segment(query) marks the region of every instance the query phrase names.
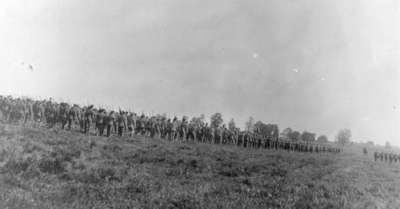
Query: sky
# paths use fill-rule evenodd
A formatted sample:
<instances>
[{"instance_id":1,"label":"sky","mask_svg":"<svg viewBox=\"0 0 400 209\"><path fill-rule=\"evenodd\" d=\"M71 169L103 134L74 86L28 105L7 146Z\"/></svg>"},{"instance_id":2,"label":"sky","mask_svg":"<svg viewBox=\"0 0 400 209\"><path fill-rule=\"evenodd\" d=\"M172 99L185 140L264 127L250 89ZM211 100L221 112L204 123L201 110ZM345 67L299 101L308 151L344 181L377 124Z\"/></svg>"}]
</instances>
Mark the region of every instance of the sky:
<instances>
[{"instance_id":1,"label":"sky","mask_svg":"<svg viewBox=\"0 0 400 209\"><path fill-rule=\"evenodd\" d=\"M109 108L125 108L136 112L153 113L166 113L170 116L197 116L204 113L207 117L216 112L221 112L226 122L234 118L238 126L243 127L246 120L251 116L258 120L279 125L281 130L287 127L300 131L306 130L325 135L332 141L340 128L350 128L355 141L374 141L382 145L387 141L400 146L400 22L400 4L398 0L222 0L81 0L1 0L0 5L0 93L39 98L49 98L83 104L91 103Z\"/></svg>"}]
</instances>

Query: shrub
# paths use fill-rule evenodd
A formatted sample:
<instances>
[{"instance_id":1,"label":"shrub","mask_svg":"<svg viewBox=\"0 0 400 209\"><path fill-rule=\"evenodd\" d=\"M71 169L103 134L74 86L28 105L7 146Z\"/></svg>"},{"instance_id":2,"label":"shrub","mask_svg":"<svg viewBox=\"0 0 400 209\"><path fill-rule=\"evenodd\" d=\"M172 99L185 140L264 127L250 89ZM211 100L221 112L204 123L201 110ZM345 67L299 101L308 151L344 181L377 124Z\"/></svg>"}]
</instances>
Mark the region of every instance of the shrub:
<instances>
[{"instance_id":1,"label":"shrub","mask_svg":"<svg viewBox=\"0 0 400 209\"><path fill-rule=\"evenodd\" d=\"M12 158L7 161L8 162L4 165L3 169L5 169L5 171L15 174L18 174L27 170L29 166L33 163L33 160L31 158L23 159L16 159Z\"/></svg>"},{"instance_id":2,"label":"shrub","mask_svg":"<svg viewBox=\"0 0 400 209\"><path fill-rule=\"evenodd\" d=\"M43 157L39 162L38 166L41 172L52 174L58 174L66 171L62 161L58 158L47 157Z\"/></svg>"}]
</instances>

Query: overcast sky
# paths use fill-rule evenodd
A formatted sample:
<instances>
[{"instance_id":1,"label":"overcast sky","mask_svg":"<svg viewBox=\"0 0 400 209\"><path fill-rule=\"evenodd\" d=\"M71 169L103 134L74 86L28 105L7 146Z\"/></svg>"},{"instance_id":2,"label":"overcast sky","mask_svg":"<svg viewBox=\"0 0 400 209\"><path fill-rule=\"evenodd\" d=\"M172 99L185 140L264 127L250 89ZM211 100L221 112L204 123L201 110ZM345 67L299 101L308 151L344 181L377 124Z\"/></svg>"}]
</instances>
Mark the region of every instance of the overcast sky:
<instances>
[{"instance_id":1,"label":"overcast sky","mask_svg":"<svg viewBox=\"0 0 400 209\"><path fill-rule=\"evenodd\" d=\"M350 128L356 141L373 140L381 144L387 141L400 146L400 5L398 0L184 0L67 0L37 0L33 1L1 0L0 5L0 93L64 99L71 102L102 104L113 108L123 107L140 112L168 113L172 116L185 114L191 116L222 112L226 122L233 117L241 127L249 116L268 123L278 123L281 129L288 127L301 131L306 130L328 135L332 141L339 128ZM33 72L28 69L29 63L34 67Z\"/></svg>"}]
</instances>

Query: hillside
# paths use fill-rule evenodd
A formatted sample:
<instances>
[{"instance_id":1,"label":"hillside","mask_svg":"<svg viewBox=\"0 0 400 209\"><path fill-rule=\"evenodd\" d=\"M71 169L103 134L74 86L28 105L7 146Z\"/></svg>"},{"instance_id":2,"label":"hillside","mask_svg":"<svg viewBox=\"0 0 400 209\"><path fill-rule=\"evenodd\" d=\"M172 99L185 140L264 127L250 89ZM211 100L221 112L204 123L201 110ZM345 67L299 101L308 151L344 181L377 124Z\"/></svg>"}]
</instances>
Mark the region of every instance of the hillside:
<instances>
[{"instance_id":1,"label":"hillside","mask_svg":"<svg viewBox=\"0 0 400 209\"><path fill-rule=\"evenodd\" d=\"M371 154L364 157L358 147L345 148L341 154L323 153L295 153L282 151L247 149L230 146L222 146L203 144L186 144L142 137L130 138L109 138L89 136L55 129L27 128L16 126L0 124L0 208L21 209L35 208L39 209L54 208L171 208L247 208L251 209L260 208L400 208L400 163L392 164L379 162L375 163Z\"/></svg>"}]
</instances>

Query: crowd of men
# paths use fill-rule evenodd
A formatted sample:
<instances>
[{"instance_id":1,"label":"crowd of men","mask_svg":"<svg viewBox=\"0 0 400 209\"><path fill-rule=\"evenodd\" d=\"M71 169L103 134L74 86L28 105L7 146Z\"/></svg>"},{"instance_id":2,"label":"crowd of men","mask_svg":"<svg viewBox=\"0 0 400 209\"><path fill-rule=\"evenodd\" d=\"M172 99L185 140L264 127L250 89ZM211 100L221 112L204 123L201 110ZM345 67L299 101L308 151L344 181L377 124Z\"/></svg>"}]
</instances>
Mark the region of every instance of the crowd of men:
<instances>
[{"instance_id":1,"label":"crowd of men","mask_svg":"<svg viewBox=\"0 0 400 209\"><path fill-rule=\"evenodd\" d=\"M400 163L400 154L396 154L383 152L374 152L374 160L376 161L380 160L381 162L396 163Z\"/></svg>"},{"instance_id":2,"label":"crowd of men","mask_svg":"<svg viewBox=\"0 0 400 209\"><path fill-rule=\"evenodd\" d=\"M272 134L272 136L265 136L255 131L241 131L237 128L230 130L223 124L213 127L201 120L194 118L190 122L186 116L181 119L175 118L169 118L164 115L147 116L143 114L139 115L135 113L121 110L117 111L107 110L103 108L96 108L92 105L82 107L76 104L71 105L64 102L59 103L51 100L35 100L28 98L17 98L0 96L0 108L1 120L8 123L21 124L43 125L49 128L58 127L69 130L77 130L85 134L94 134L109 137L113 135L122 136L130 136L138 135L161 138L172 141L192 141L204 143L223 144L230 144L250 148L254 148L281 149L289 151L306 152L321 152L340 153L340 149L332 146L300 142L294 142L287 140L282 140L277 137L272 137L280 134Z\"/></svg>"}]
</instances>

